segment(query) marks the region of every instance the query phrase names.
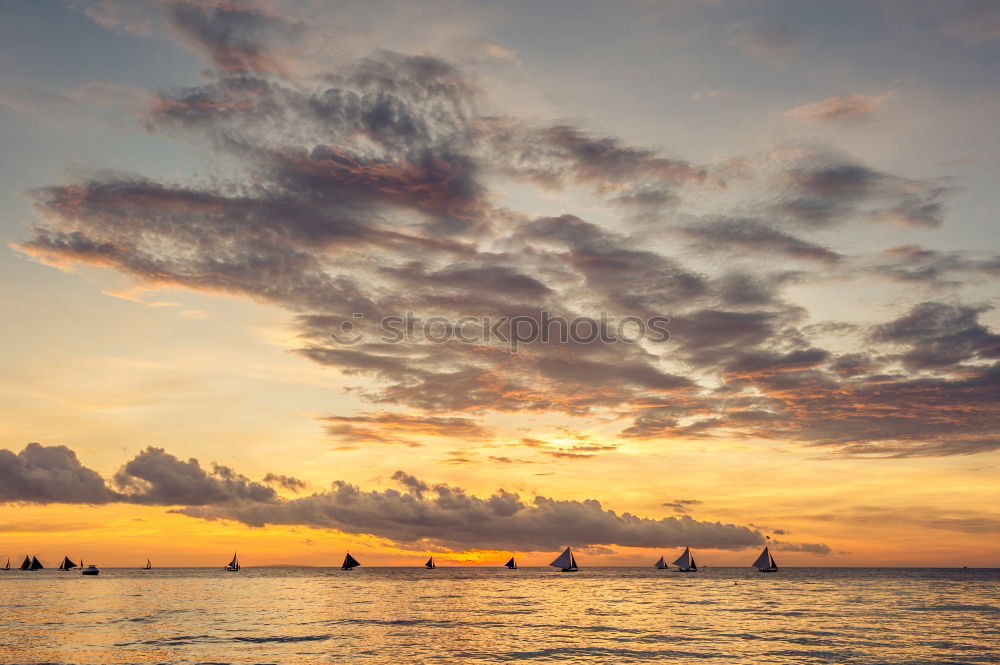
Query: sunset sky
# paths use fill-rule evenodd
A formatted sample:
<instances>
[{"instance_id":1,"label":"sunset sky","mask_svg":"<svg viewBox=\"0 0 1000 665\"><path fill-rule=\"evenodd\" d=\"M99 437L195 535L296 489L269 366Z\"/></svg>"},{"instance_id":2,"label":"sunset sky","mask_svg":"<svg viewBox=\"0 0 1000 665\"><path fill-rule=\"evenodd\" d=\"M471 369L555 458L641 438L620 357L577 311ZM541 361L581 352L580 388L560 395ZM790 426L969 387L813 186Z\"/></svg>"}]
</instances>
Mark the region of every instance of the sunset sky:
<instances>
[{"instance_id":1,"label":"sunset sky","mask_svg":"<svg viewBox=\"0 0 1000 665\"><path fill-rule=\"evenodd\" d=\"M1000 4L989 2L451 2L3 2L0 6L0 497L0 563L36 553L47 566L67 554L109 565L223 565L235 549L245 564L338 565L347 548L366 565L417 565L431 551L442 564L500 564L514 551L525 565L543 565L568 544L586 565L647 565L690 544L708 566L749 565L769 537L780 565L1000 566L1000 238L996 220L1000 172ZM669 339L521 342L380 338L379 321L409 313L421 320L489 319L668 320Z\"/></svg>"}]
</instances>

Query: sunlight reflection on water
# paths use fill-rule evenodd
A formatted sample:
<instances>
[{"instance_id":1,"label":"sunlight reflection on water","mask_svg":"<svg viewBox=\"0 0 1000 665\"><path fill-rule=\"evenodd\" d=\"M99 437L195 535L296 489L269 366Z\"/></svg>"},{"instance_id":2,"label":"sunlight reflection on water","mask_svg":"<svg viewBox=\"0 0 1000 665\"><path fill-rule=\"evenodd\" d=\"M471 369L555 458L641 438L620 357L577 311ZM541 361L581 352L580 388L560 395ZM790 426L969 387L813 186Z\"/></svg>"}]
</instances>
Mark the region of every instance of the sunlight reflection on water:
<instances>
[{"instance_id":1,"label":"sunlight reflection on water","mask_svg":"<svg viewBox=\"0 0 1000 665\"><path fill-rule=\"evenodd\" d=\"M766 576L749 569L716 568L689 575L642 568L593 568L570 575L548 569L362 568L349 572L316 568L246 568L238 574L211 569L104 570L97 579L50 570L33 572L11 571L0 576L4 613L0 623L0 663L394 663L489 663L515 661L596 663L693 662L818 663L993 663L1000 658L1000 570L794 569Z\"/></svg>"}]
</instances>

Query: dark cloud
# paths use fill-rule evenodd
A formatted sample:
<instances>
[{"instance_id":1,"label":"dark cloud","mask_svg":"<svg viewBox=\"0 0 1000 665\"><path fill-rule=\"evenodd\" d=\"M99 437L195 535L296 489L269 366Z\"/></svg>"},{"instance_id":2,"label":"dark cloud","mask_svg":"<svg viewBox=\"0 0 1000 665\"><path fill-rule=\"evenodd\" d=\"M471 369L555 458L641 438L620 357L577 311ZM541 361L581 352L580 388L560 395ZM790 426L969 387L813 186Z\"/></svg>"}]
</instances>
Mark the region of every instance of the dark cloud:
<instances>
[{"instance_id":1,"label":"dark cloud","mask_svg":"<svg viewBox=\"0 0 1000 665\"><path fill-rule=\"evenodd\" d=\"M353 416L328 416L320 419L326 423L326 431L332 436L348 445L353 444L357 445L375 443L400 444L411 446L421 445L414 438L427 436L472 439L483 438L488 432L474 420L468 418L452 417L418 416L383 411Z\"/></svg>"},{"instance_id":2,"label":"dark cloud","mask_svg":"<svg viewBox=\"0 0 1000 665\"><path fill-rule=\"evenodd\" d=\"M1000 256L983 256L973 252L932 250L913 245L900 245L884 250L871 270L875 273L901 282L922 284L934 287L952 286L984 277L1000 277Z\"/></svg>"},{"instance_id":3,"label":"dark cloud","mask_svg":"<svg viewBox=\"0 0 1000 665\"><path fill-rule=\"evenodd\" d=\"M14 502L19 501L38 503L105 503L118 500L118 495L109 489L98 473L81 465L74 451L64 446L45 446L38 443L30 443L19 453L0 448L0 501Z\"/></svg>"},{"instance_id":4,"label":"dark cloud","mask_svg":"<svg viewBox=\"0 0 1000 665\"><path fill-rule=\"evenodd\" d=\"M686 513L694 506L701 505L703 502L699 500L689 499L676 499L673 501L661 504L665 507L671 508L678 513Z\"/></svg>"},{"instance_id":5,"label":"dark cloud","mask_svg":"<svg viewBox=\"0 0 1000 665\"><path fill-rule=\"evenodd\" d=\"M772 540L771 544L776 551L791 552L805 552L817 555L829 555L833 550L827 545L820 543L794 543Z\"/></svg>"},{"instance_id":6,"label":"dark cloud","mask_svg":"<svg viewBox=\"0 0 1000 665\"><path fill-rule=\"evenodd\" d=\"M226 70L279 71L283 68L272 48L282 46L301 37L305 29L303 24L289 22L277 16L265 14L249 3L236 0L197 2L189 0L177 0L167 3L169 24L191 43L193 47L204 54L217 67Z\"/></svg>"},{"instance_id":7,"label":"dark cloud","mask_svg":"<svg viewBox=\"0 0 1000 665\"><path fill-rule=\"evenodd\" d=\"M129 502L157 505L202 505L235 501L273 502L278 498L273 489L265 485L255 482L227 467L213 463L210 471L204 470L195 458L183 461L168 453L162 448L148 447L127 463L115 474L114 481Z\"/></svg>"},{"instance_id":8,"label":"dark cloud","mask_svg":"<svg viewBox=\"0 0 1000 665\"><path fill-rule=\"evenodd\" d=\"M1000 335L996 335L978 321L979 315L991 308L933 302L925 302L914 306L907 314L889 323L875 327L871 334L871 340L908 347L899 356L905 368L913 371L946 369L971 360L1000 360Z\"/></svg>"},{"instance_id":9,"label":"dark cloud","mask_svg":"<svg viewBox=\"0 0 1000 665\"><path fill-rule=\"evenodd\" d=\"M946 201L958 190L945 179L908 179L880 172L858 164L846 162L835 156L814 154L788 171L786 191L775 210L782 216L805 227L821 228L850 221L885 221L913 227L935 227L941 225Z\"/></svg>"},{"instance_id":10,"label":"dark cloud","mask_svg":"<svg viewBox=\"0 0 1000 665\"><path fill-rule=\"evenodd\" d=\"M306 488L306 483L300 479L290 476L281 474L267 473L261 481L265 484L281 487L283 489L298 493Z\"/></svg>"},{"instance_id":11,"label":"dark cloud","mask_svg":"<svg viewBox=\"0 0 1000 665\"><path fill-rule=\"evenodd\" d=\"M944 454L990 449L993 375L979 365L996 358L995 337L965 311L922 311L911 323L889 324L863 339L856 354L835 357L819 343L832 329L806 325L809 313L782 298L789 284L840 274L848 260L807 233L848 223L890 220L913 226L937 226L954 189L946 179L912 179L885 173L815 147L784 151L786 162L747 163L742 169L708 167L569 122L548 123L494 113L475 80L442 59L381 51L319 71L290 61L304 27L247 4L174 2L167 5L170 23L215 66L201 85L158 93L143 119L150 132L191 142L233 167L225 175L181 184L97 171L68 184L38 188L33 194L41 222L18 248L44 262L106 266L145 284L233 295L283 307L295 317L301 357L358 378L352 394L374 405L375 412L334 415L322 422L343 447L375 442L415 445L425 436L466 439L485 435L477 422L487 412L552 412L632 418L626 436L767 438L881 454ZM512 354L507 343L380 339L379 320L411 311L422 317L522 317L539 323L544 312L593 326L605 316L669 317L669 339L641 343L525 342ZM152 449L119 478L134 500L217 503L229 498L273 503L274 490L219 467L206 471ZM583 192L611 210L642 218L628 232L567 213L538 217L504 207L500 180ZM868 263L864 269L899 279L949 279L956 274L994 274L990 259L921 254ZM736 26L732 44L761 58L797 50L802 36L791 26L767 20ZM678 234L694 244L727 250L695 270L687 253L670 246ZM582 442L546 452L564 458L597 455L613 445ZM719 195L734 212L707 218L693 195ZM354 323L363 340L349 346L330 338L345 322ZM962 423L948 415L958 404L974 414ZM936 391L919 410L911 404L920 391ZM785 267L787 259L810 261L809 269ZM475 460L460 449L450 461ZM730 181L754 185L747 195Z\"/></svg>"},{"instance_id":12,"label":"dark cloud","mask_svg":"<svg viewBox=\"0 0 1000 665\"><path fill-rule=\"evenodd\" d=\"M607 510L596 500L570 501L539 497L527 501L515 494L500 490L486 498L470 495L463 489L447 485L429 485L403 472L394 475L404 490L365 491L343 482L335 482L331 491L275 504L258 503L182 509L183 514L209 519L231 519L255 526L270 524L306 525L380 536L406 546L441 546L457 548L514 549L525 551L553 550L563 546L617 545L632 547L669 547L685 545L706 548L739 549L760 544L764 540L758 532L742 526L697 521L689 517L652 519Z\"/></svg>"},{"instance_id":13,"label":"dark cloud","mask_svg":"<svg viewBox=\"0 0 1000 665\"><path fill-rule=\"evenodd\" d=\"M826 261L835 261L841 258L839 254L817 244L802 240L757 220L747 219L724 219L701 224L684 227L680 229L683 234L696 241L699 246L705 249L737 252L750 251L783 255L792 258Z\"/></svg>"},{"instance_id":14,"label":"dark cloud","mask_svg":"<svg viewBox=\"0 0 1000 665\"><path fill-rule=\"evenodd\" d=\"M205 519L230 519L254 526L277 524L334 528L346 533L375 535L409 547L416 544L466 548L516 549L523 551L554 549L568 544L577 546L614 545L633 547L667 547L685 545L707 548L740 549L762 543L760 533L745 526L697 521L689 517L653 519L608 510L595 500L561 500L538 496L528 500L502 489L483 499L461 488L442 484L431 484L401 470L391 477L403 489L367 490L336 480L329 491L293 499L281 499L271 488L251 480L230 468L213 463L207 472L196 458L183 461L160 448L148 447L116 472L114 482L123 492L113 492L97 473L80 465L73 451L63 446L47 447L31 443L19 454L0 449L1 500L43 503L105 503L113 501L179 507L176 512ZM296 491L304 487L300 480L269 473L264 480Z\"/></svg>"}]
</instances>

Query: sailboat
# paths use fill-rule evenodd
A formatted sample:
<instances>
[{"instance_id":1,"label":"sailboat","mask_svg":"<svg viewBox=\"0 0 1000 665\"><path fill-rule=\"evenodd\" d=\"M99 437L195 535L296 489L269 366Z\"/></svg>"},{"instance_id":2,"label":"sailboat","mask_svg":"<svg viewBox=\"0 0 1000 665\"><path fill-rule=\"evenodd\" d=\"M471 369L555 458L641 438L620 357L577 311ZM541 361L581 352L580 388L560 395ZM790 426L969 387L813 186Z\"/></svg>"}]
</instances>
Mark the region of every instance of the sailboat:
<instances>
[{"instance_id":1,"label":"sailboat","mask_svg":"<svg viewBox=\"0 0 1000 665\"><path fill-rule=\"evenodd\" d=\"M554 561L549 564L551 566L556 567L561 569L561 572L577 572L578 568L577 563L570 547L567 547Z\"/></svg>"},{"instance_id":2,"label":"sailboat","mask_svg":"<svg viewBox=\"0 0 1000 665\"><path fill-rule=\"evenodd\" d=\"M145 565L140 569L145 570L150 570L152 569L151 562L149 558L147 558L147 561Z\"/></svg>"},{"instance_id":3,"label":"sailboat","mask_svg":"<svg viewBox=\"0 0 1000 665\"><path fill-rule=\"evenodd\" d=\"M78 566L67 557L64 557L63 561L59 565L58 570L63 571L68 571L77 567Z\"/></svg>"},{"instance_id":4,"label":"sailboat","mask_svg":"<svg viewBox=\"0 0 1000 665\"><path fill-rule=\"evenodd\" d=\"M672 565L678 566L678 572L697 572L698 568L689 547L686 547L684 551L678 559L674 561Z\"/></svg>"},{"instance_id":5,"label":"sailboat","mask_svg":"<svg viewBox=\"0 0 1000 665\"><path fill-rule=\"evenodd\" d=\"M668 567L665 561L663 555L655 562L654 567L657 569L667 569Z\"/></svg>"},{"instance_id":6,"label":"sailboat","mask_svg":"<svg viewBox=\"0 0 1000 665\"><path fill-rule=\"evenodd\" d=\"M431 569L435 569L436 567L433 557L432 555L424 565L426 568Z\"/></svg>"},{"instance_id":7,"label":"sailboat","mask_svg":"<svg viewBox=\"0 0 1000 665\"><path fill-rule=\"evenodd\" d=\"M513 570L518 568L517 564L514 557L513 556L503 565L507 568Z\"/></svg>"},{"instance_id":8,"label":"sailboat","mask_svg":"<svg viewBox=\"0 0 1000 665\"><path fill-rule=\"evenodd\" d=\"M30 565L27 569L31 571L44 569L44 567L34 555L31 559Z\"/></svg>"},{"instance_id":9,"label":"sailboat","mask_svg":"<svg viewBox=\"0 0 1000 665\"><path fill-rule=\"evenodd\" d=\"M353 556L347 553L345 557L344 561L342 565L342 570L351 570L356 567L361 565Z\"/></svg>"},{"instance_id":10,"label":"sailboat","mask_svg":"<svg viewBox=\"0 0 1000 665\"><path fill-rule=\"evenodd\" d=\"M0 570L10 570L10 561L9 556L6 561L6 565L1 569Z\"/></svg>"},{"instance_id":11,"label":"sailboat","mask_svg":"<svg viewBox=\"0 0 1000 665\"><path fill-rule=\"evenodd\" d=\"M231 572L235 572L239 571L241 567L238 560L236 553L234 551L234 555L231 561L225 566L225 570Z\"/></svg>"},{"instance_id":12,"label":"sailboat","mask_svg":"<svg viewBox=\"0 0 1000 665\"><path fill-rule=\"evenodd\" d=\"M752 566L757 568L759 572L778 572L779 569L767 546L763 550Z\"/></svg>"},{"instance_id":13,"label":"sailboat","mask_svg":"<svg viewBox=\"0 0 1000 665\"><path fill-rule=\"evenodd\" d=\"M29 570L30 568L31 562L30 558L27 554L24 560L20 566L20 570Z\"/></svg>"}]
</instances>

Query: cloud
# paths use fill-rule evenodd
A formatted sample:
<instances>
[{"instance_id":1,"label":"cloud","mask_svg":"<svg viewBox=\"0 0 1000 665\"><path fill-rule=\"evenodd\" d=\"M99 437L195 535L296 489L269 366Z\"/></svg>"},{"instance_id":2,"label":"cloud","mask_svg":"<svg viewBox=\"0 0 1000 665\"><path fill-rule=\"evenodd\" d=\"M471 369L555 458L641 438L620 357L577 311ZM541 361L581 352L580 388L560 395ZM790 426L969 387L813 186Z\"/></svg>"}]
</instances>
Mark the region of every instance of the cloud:
<instances>
[{"instance_id":1,"label":"cloud","mask_svg":"<svg viewBox=\"0 0 1000 665\"><path fill-rule=\"evenodd\" d=\"M196 458L182 461L161 448L148 447L127 463L115 474L114 481L129 502L154 505L178 505L197 506L243 500L261 502L274 502L278 497L272 488L250 480L234 471L229 467L213 464L210 471L203 470Z\"/></svg>"},{"instance_id":2,"label":"cloud","mask_svg":"<svg viewBox=\"0 0 1000 665\"><path fill-rule=\"evenodd\" d=\"M468 418L450 417L420 416L381 411L353 416L328 416L321 419L326 425L326 432L348 445L354 445L375 443L400 444L411 446L421 445L414 438L430 436L459 438L467 440L483 438L488 432L474 420Z\"/></svg>"},{"instance_id":3,"label":"cloud","mask_svg":"<svg viewBox=\"0 0 1000 665\"><path fill-rule=\"evenodd\" d=\"M442 484L430 485L400 471L394 476L404 490L366 491L338 480L328 492L274 504L243 504L182 509L183 514L208 519L231 519L255 526L270 524L308 525L379 536L405 546L437 546L468 549L515 549L521 551L550 550L565 546L617 545L631 547L668 547L686 545L705 548L738 549L758 545L764 540L759 533L743 526L696 521L689 517L653 519L607 510L596 500L560 500L539 496L527 501L516 494L500 490L485 498L477 497L460 488Z\"/></svg>"},{"instance_id":4,"label":"cloud","mask_svg":"<svg viewBox=\"0 0 1000 665\"><path fill-rule=\"evenodd\" d=\"M876 95L866 95L858 93L853 93L835 96L818 101L808 103L785 111L785 116L801 122L845 123L872 116L894 96L891 91Z\"/></svg>"},{"instance_id":5,"label":"cloud","mask_svg":"<svg viewBox=\"0 0 1000 665\"><path fill-rule=\"evenodd\" d=\"M839 254L820 245L800 239L760 221L751 219L722 219L679 228L681 233L697 242L698 246L704 249L724 251L741 252L748 250L761 253L768 252L793 258L826 261L835 261L841 258Z\"/></svg>"},{"instance_id":6,"label":"cloud","mask_svg":"<svg viewBox=\"0 0 1000 665\"><path fill-rule=\"evenodd\" d=\"M951 369L962 363L974 360L987 361L1000 359L1000 335L996 335L978 321L979 315L991 308L983 306L976 307L935 302L925 302L916 305L905 315L891 322L875 327L871 333L871 340L909 347L899 355L903 366L912 371Z\"/></svg>"},{"instance_id":7,"label":"cloud","mask_svg":"<svg viewBox=\"0 0 1000 665\"><path fill-rule=\"evenodd\" d=\"M290 476L281 474L267 473L262 480L263 483L279 487L297 493L306 488L306 483L300 479Z\"/></svg>"},{"instance_id":8,"label":"cloud","mask_svg":"<svg viewBox=\"0 0 1000 665\"><path fill-rule=\"evenodd\" d=\"M265 14L248 2L233 1L203 2L193 2L189 0L179 0L167 3L169 24L195 48L211 60L214 65L224 70L235 71L279 71L283 69L281 62L274 50L275 46L287 44L301 37L305 29L303 24L289 22L277 16Z\"/></svg>"},{"instance_id":9,"label":"cloud","mask_svg":"<svg viewBox=\"0 0 1000 665\"><path fill-rule=\"evenodd\" d=\"M775 210L787 219L807 228L823 228L843 223L850 220L892 222L903 226L920 227L935 227L941 225L946 201L958 191L947 179L908 179L884 173L828 155L814 154L786 171L786 189Z\"/></svg>"},{"instance_id":10,"label":"cloud","mask_svg":"<svg viewBox=\"0 0 1000 665\"><path fill-rule=\"evenodd\" d=\"M703 502L699 500L689 499L676 499L673 501L661 504L665 507L671 508L679 513L686 513L691 507L701 505Z\"/></svg>"},{"instance_id":11,"label":"cloud","mask_svg":"<svg viewBox=\"0 0 1000 665\"><path fill-rule=\"evenodd\" d=\"M100 504L119 500L119 495L108 488L99 474L81 465L74 451L64 446L45 446L38 443L30 443L19 453L0 448L0 501L11 502L21 501L43 503L87 503Z\"/></svg>"},{"instance_id":12,"label":"cloud","mask_svg":"<svg viewBox=\"0 0 1000 665\"><path fill-rule=\"evenodd\" d=\"M948 336L926 327L920 339L849 331L860 345L854 358L823 348L832 330L809 325L809 311L787 300L790 285L838 278L854 267L893 279L932 280L993 273L989 257L931 254L846 258L815 236L852 224L895 222L902 229L940 226L955 188L948 178L909 178L873 168L819 146L778 146L763 158L704 165L572 122L497 114L479 80L440 58L381 51L320 66L297 59L300 24L243 3L165 4L173 28L212 65L200 85L152 94L141 122L165 140L189 141L233 167L226 176L170 182L142 175L95 171L33 191L39 222L16 248L42 262L66 267L81 263L105 267L131 277L141 288L175 287L254 300L288 311L298 334L296 355L350 377L352 394L370 407L320 420L345 448L375 442L415 446L426 437L461 439L487 436L479 422L487 413L560 413L623 420L623 436L775 439L852 454L963 454L990 449L991 338L969 327L946 365ZM514 354L499 336L477 342L381 339L379 321L411 311L421 318L475 316L483 319L560 317L599 329L602 317L669 317L669 339L632 344L554 340L524 342ZM153 501L175 497L194 503L243 494L267 504L275 492L270 486L151 454L153 468L122 479L132 497ZM800 31L774 20L737 25L732 36L735 46L760 54L792 53L801 43ZM511 185L558 191L555 215L519 210L505 194ZM574 459L610 451L615 444L600 440L547 448L547 455ZM342 345L330 337L346 321L356 324L361 341ZM950 415L958 404L975 415L962 422ZM577 214L577 202L596 212L589 220ZM477 459L456 446L455 462Z\"/></svg>"},{"instance_id":13,"label":"cloud","mask_svg":"<svg viewBox=\"0 0 1000 665\"><path fill-rule=\"evenodd\" d=\"M916 245L898 245L884 250L874 259L873 264L869 269L876 274L900 282L921 284L936 288L959 285L968 280L974 280L981 277L993 277L1000 276L1000 255L988 256L980 252L964 251L948 251L927 249Z\"/></svg>"},{"instance_id":14,"label":"cloud","mask_svg":"<svg viewBox=\"0 0 1000 665\"><path fill-rule=\"evenodd\" d=\"M428 483L401 470L391 476L401 489L365 490L342 481L333 482L330 490L292 499L281 499L271 488L251 480L231 468L213 463L207 472L197 459L181 460L160 448L148 447L126 463L113 477L121 492L113 492L97 473L80 465L73 451L63 446L48 447L33 443L18 454L0 449L0 500L42 503L96 503L119 502L178 507L175 512L203 519L227 519L258 527L275 524L337 529L345 533L375 535L405 546L439 546L470 549L516 549L522 551L548 550L564 546L617 545L631 547L668 547L686 544L706 548L740 549L762 543L760 533L745 526L698 521L688 517L646 518L605 509L598 500L562 500L541 496L526 499L501 489L483 499L459 487ZM264 480L296 491L304 486L301 481L270 473Z\"/></svg>"}]
</instances>

